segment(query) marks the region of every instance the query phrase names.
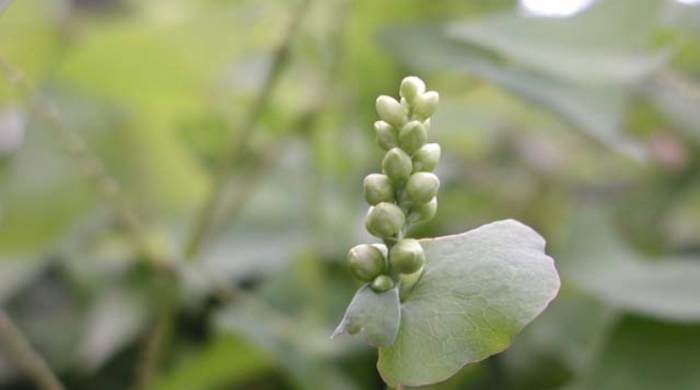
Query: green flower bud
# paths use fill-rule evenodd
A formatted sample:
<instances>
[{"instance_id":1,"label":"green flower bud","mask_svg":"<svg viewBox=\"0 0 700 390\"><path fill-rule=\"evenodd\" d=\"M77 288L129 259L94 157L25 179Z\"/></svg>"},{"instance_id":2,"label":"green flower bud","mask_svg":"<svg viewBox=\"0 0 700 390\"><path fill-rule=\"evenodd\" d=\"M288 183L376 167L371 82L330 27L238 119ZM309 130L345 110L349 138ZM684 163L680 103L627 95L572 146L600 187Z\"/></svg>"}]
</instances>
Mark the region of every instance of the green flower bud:
<instances>
[{"instance_id":1,"label":"green flower bud","mask_svg":"<svg viewBox=\"0 0 700 390\"><path fill-rule=\"evenodd\" d=\"M407 119L407 110L395 99L386 95L380 95L376 101L376 110L380 119L397 128L401 128Z\"/></svg>"},{"instance_id":2,"label":"green flower bud","mask_svg":"<svg viewBox=\"0 0 700 390\"><path fill-rule=\"evenodd\" d=\"M430 143L424 145L417 151L413 155L413 167L415 172L422 171L432 171L437 165L440 159L441 153L441 149L438 143Z\"/></svg>"},{"instance_id":3,"label":"green flower bud","mask_svg":"<svg viewBox=\"0 0 700 390\"><path fill-rule=\"evenodd\" d=\"M424 273L424 267L420 267L419 271L409 274L401 274L399 279L401 284L399 285L400 291L400 296L402 303L406 297L410 292L418 283L422 277Z\"/></svg>"},{"instance_id":4,"label":"green flower bud","mask_svg":"<svg viewBox=\"0 0 700 390\"><path fill-rule=\"evenodd\" d=\"M405 192L409 200L417 204L423 204L428 202L437 195L440 186L440 182L438 178L435 174L428 172L417 172L410 176L406 184Z\"/></svg>"},{"instance_id":5,"label":"green flower bud","mask_svg":"<svg viewBox=\"0 0 700 390\"><path fill-rule=\"evenodd\" d=\"M396 235L402 228L405 222L405 216L402 210L397 205L392 203L382 202L370 208L366 216L365 225L368 232L373 235L380 238L388 238Z\"/></svg>"},{"instance_id":6,"label":"green flower bud","mask_svg":"<svg viewBox=\"0 0 700 390\"><path fill-rule=\"evenodd\" d=\"M413 113L415 118L421 120L425 120L432 116L436 110L437 106L439 102L439 94L434 91L430 91L416 97L413 107Z\"/></svg>"},{"instance_id":7,"label":"green flower bud","mask_svg":"<svg viewBox=\"0 0 700 390\"><path fill-rule=\"evenodd\" d=\"M429 202L423 204L415 205L412 207L409 213L408 220L413 223L425 222L431 219L435 216L437 209L437 197L433 197Z\"/></svg>"},{"instance_id":8,"label":"green flower bud","mask_svg":"<svg viewBox=\"0 0 700 390\"><path fill-rule=\"evenodd\" d=\"M383 292L388 290L394 287L394 281L387 275L379 275L372 281L371 288L376 292Z\"/></svg>"},{"instance_id":9,"label":"green flower bud","mask_svg":"<svg viewBox=\"0 0 700 390\"><path fill-rule=\"evenodd\" d=\"M417 96L422 95L425 91L426 86L424 82L419 78L414 76L410 76L403 79L400 86L400 96L404 98L409 102L413 102Z\"/></svg>"},{"instance_id":10,"label":"green flower bud","mask_svg":"<svg viewBox=\"0 0 700 390\"><path fill-rule=\"evenodd\" d=\"M399 133L399 143L402 150L409 154L412 154L421 148L427 142L427 130L421 122L417 121L411 121L402 127Z\"/></svg>"},{"instance_id":11,"label":"green flower bud","mask_svg":"<svg viewBox=\"0 0 700 390\"><path fill-rule=\"evenodd\" d=\"M390 269L394 272L402 274L412 274L418 271L425 263L425 254L423 248L417 240L408 238L401 240L392 247L389 254L389 259Z\"/></svg>"},{"instance_id":12,"label":"green flower bud","mask_svg":"<svg viewBox=\"0 0 700 390\"><path fill-rule=\"evenodd\" d=\"M405 181L410 175L413 169L411 158L404 151L399 148L393 148L387 152L382 161L382 172L396 183Z\"/></svg>"},{"instance_id":13,"label":"green flower bud","mask_svg":"<svg viewBox=\"0 0 700 390\"><path fill-rule=\"evenodd\" d=\"M363 189L365 200L371 205L375 205L381 202L393 202L395 199L395 190L393 184L387 175L380 174L371 174L366 176L363 183Z\"/></svg>"},{"instance_id":14,"label":"green flower bud","mask_svg":"<svg viewBox=\"0 0 700 390\"><path fill-rule=\"evenodd\" d=\"M386 122L382 121L376 121L374 124L375 130L377 137L377 142L379 146L385 150L389 150L390 149L398 146L398 142L397 133L395 129L390 125Z\"/></svg>"},{"instance_id":15,"label":"green flower bud","mask_svg":"<svg viewBox=\"0 0 700 390\"><path fill-rule=\"evenodd\" d=\"M348 252L347 259L349 264L349 268L354 277L359 280L367 282L371 281L386 270L386 262L385 257L379 249L369 244L362 244L354 247Z\"/></svg>"},{"instance_id":16,"label":"green flower bud","mask_svg":"<svg viewBox=\"0 0 700 390\"><path fill-rule=\"evenodd\" d=\"M374 247L378 249L382 253L385 258L388 258L388 249L386 245L378 243L373 243L375 244L370 244Z\"/></svg>"}]
</instances>

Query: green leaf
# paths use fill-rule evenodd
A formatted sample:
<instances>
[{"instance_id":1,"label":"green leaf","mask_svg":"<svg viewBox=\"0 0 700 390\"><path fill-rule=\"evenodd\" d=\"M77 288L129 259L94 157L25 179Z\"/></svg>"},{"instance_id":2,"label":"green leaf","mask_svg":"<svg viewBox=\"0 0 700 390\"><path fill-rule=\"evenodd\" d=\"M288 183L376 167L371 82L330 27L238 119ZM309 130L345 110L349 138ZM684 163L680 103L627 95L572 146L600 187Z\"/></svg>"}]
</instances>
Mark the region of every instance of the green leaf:
<instances>
[{"instance_id":1,"label":"green leaf","mask_svg":"<svg viewBox=\"0 0 700 390\"><path fill-rule=\"evenodd\" d=\"M341 322L333 333L332 337L345 333L352 334L361 333L368 343L375 346L387 346L393 343L398 333L401 316L398 289L394 288L379 294L370 288L368 283L357 291L346 312Z\"/></svg>"},{"instance_id":2,"label":"green leaf","mask_svg":"<svg viewBox=\"0 0 700 390\"><path fill-rule=\"evenodd\" d=\"M177 365L154 381L148 390L203 390L227 387L240 386L270 371L272 367L271 358L254 346L233 335L223 334L217 334L201 349L185 356Z\"/></svg>"},{"instance_id":3,"label":"green leaf","mask_svg":"<svg viewBox=\"0 0 700 390\"><path fill-rule=\"evenodd\" d=\"M632 317L625 319L618 324L610 335L607 344L584 377L574 389L583 390L619 390L700 389L700 371L697 367L698 355L700 348L700 327L665 323L643 318Z\"/></svg>"},{"instance_id":4,"label":"green leaf","mask_svg":"<svg viewBox=\"0 0 700 390\"><path fill-rule=\"evenodd\" d=\"M663 2L656 0L607 0L595 5L588 10L566 20L547 18L524 18L514 13L490 16L480 20L456 23L448 29L450 35L496 52L533 69L576 83L600 83L627 84L641 81L668 60L670 51L664 50L654 53L641 52L638 47L646 41ZM620 25L625 25L625 33L620 32Z\"/></svg>"},{"instance_id":5,"label":"green leaf","mask_svg":"<svg viewBox=\"0 0 700 390\"><path fill-rule=\"evenodd\" d=\"M663 114L667 116L670 122L675 125L691 139L697 143L700 143L700 112L697 107L700 107L700 85L691 79L671 70L665 70L652 80L647 89L647 94L653 103Z\"/></svg>"},{"instance_id":6,"label":"green leaf","mask_svg":"<svg viewBox=\"0 0 700 390\"><path fill-rule=\"evenodd\" d=\"M621 123L628 93L622 87L602 85L579 85L571 83L536 72L496 61L472 45L458 41L448 36L441 25L406 25L389 28L383 31L380 38L384 48L401 62L425 71L441 71L450 70L477 76L493 83L519 96L544 108L582 131L599 142L617 151L641 160L644 155L644 149L639 143L623 134L621 128Z\"/></svg>"},{"instance_id":7,"label":"green leaf","mask_svg":"<svg viewBox=\"0 0 700 390\"><path fill-rule=\"evenodd\" d=\"M562 260L567 259L561 269L565 276L583 290L610 305L622 309L673 321L700 322L700 283L700 263L697 258L658 259L654 260L643 257L625 246L606 220L601 212L588 210L577 218L571 232L571 244Z\"/></svg>"},{"instance_id":8,"label":"green leaf","mask_svg":"<svg viewBox=\"0 0 700 390\"><path fill-rule=\"evenodd\" d=\"M532 229L516 221L508 220L489 224L463 234L432 239L422 240L427 259L424 276L401 306L401 322L397 339L390 347L380 348L378 367L383 379L390 385L422 386L446 380L467 364L484 359L507 348L517 333L542 312L557 294L560 284L553 260L544 253L545 241Z\"/></svg>"}]
</instances>

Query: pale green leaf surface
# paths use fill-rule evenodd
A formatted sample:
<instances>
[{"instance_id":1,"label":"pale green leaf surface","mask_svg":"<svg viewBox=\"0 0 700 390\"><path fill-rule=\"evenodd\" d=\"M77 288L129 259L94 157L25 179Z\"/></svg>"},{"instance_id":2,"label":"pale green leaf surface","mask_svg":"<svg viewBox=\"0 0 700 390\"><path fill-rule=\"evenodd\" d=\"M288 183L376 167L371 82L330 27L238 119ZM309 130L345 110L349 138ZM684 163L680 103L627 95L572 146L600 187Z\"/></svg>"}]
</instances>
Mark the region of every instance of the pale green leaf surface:
<instances>
[{"instance_id":1,"label":"pale green leaf surface","mask_svg":"<svg viewBox=\"0 0 700 390\"><path fill-rule=\"evenodd\" d=\"M489 224L463 234L432 239L422 240L427 259L424 276L401 306L401 322L397 339L390 347L380 348L378 367L383 379L390 385L420 386L446 380L467 364L478 361L507 348L517 333L543 311L558 292L560 284L553 260L544 253L545 241L532 229L516 221L508 220Z\"/></svg>"},{"instance_id":2,"label":"pale green leaf surface","mask_svg":"<svg viewBox=\"0 0 700 390\"><path fill-rule=\"evenodd\" d=\"M367 283L358 290L350 304L341 322L334 332L332 337L345 333L351 334L360 333L369 344L377 346L387 346L393 343L398 333L401 316L398 289L394 288L381 293L374 292Z\"/></svg>"},{"instance_id":3,"label":"pale green leaf surface","mask_svg":"<svg viewBox=\"0 0 700 390\"><path fill-rule=\"evenodd\" d=\"M627 97L625 89L615 86L591 85L578 85L547 76L543 74L501 63L486 56L473 46L449 37L441 25L407 25L393 27L383 31L380 38L384 48L401 62L424 71L439 71L452 70L474 75L489 81L521 97L542 107L571 124L599 142L617 151L638 159L644 159L644 149L640 144L621 132L621 123Z\"/></svg>"},{"instance_id":4,"label":"pale green leaf surface","mask_svg":"<svg viewBox=\"0 0 700 390\"><path fill-rule=\"evenodd\" d=\"M572 243L561 260L567 260L562 267L562 273L580 288L614 307L672 321L700 322L700 262L695 259L673 259L669 258L653 260L645 257L625 246L600 212L590 210L584 214L579 215L571 231Z\"/></svg>"},{"instance_id":5,"label":"pale green leaf surface","mask_svg":"<svg viewBox=\"0 0 700 390\"><path fill-rule=\"evenodd\" d=\"M650 53L640 50L655 22L655 18L663 2L656 0L613 0L601 2L568 20L549 18L525 18L513 13L500 14L469 22L461 22L451 25L448 31L453 36L494 51L531 68L572 82L626 84L641 81L669 59L670 51L666 50ZM622 21L631 21L625 24L625 32L621 33L620 28Z\"/></svg>"}]
</instances>

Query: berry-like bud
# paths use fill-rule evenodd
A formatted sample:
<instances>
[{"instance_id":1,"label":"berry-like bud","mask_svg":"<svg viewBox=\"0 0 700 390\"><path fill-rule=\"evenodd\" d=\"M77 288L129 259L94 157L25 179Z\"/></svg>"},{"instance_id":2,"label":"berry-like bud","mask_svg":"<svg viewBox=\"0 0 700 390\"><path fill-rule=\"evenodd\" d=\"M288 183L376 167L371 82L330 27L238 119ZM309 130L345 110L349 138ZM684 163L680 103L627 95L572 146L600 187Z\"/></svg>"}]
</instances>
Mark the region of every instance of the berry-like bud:
<instances>
[{"instance_id":1,"label":"berry-like bud","mask_svg":"<svg viewBox=\"0 0 700 390\"><path fill-rule=\"evenodd\" d=\"M349 268L354 277L362 281L369 282L385 271L386 267L386 262L385 257L379 249L369 244L362 244L354 247L348 252L347 259L349 264Z\"/></svg>"},{"instance_id":2,"label":"berry-like bud","mask_svg":"<svg viewBox=\"0 0 700 390\"><path fill-rule=\"evenodd\" d=\"M412 154L421 148L427 142L427 130L421 122L417 121L411 121L402 127L399 133L399 143L402 150L409 154Z\"/></svg>"},{"instance_id":3,"label":"berry-like bud","mask_svg":"<svg viewBox=\"0 0 700 390\"><path fill-rule=\"evenodd\" d=\"M400 296L403 302L407 294L409 294L412 289L416 286L422 277L424 273L424 266L417 270L419 271L409 274L401 274L399 279L400 281Z\"/></svg>"},{"instance_id":4,"label":"berry-like bud","mask_svg":"<svg viewBox=\"0 0 700 390\"><path fill-rule=\"evenodd\" d=\"M400 96L404 98L409 102L413 102L417 96L422 95L425 91L426 86L424 82L419 78L414 76L410 76L403 79L400 86Z\"/></svg>"},{"instance_id":5,"label":"berry-like bud","mask_svg":"<svg viewBox=\"0 0 700 390\"><path fill-rule=\"evenodd\" d=\"M405 181L410 175L413 169L411 158L404 151L399 148L393 148L387 152L382 161L382 172L396 183Z\"/></svg>"},{"instance_id":6,"label":"berry-like bud","mask_svg":"<svg viewBox=\"0 0 700 390\"><path fill-rule=\"evenodd\" d=\"M386 245L379 243L370 244L377 249L382 253L385 258L388 258L388 249Z\"/></svg>"},{"instance_id":7,"label":"berry-like bud","mask_svg":"<svg viewBox=\"0 0 700 390\"><path fill-rule=\"evenodd\" d=\"M440 186L440 182L438 178L435 174L428 172L417 172L410 176L406 184L405 192L409 200L416 204L423 204L428 202L437 195Z\"/></svg>"},{"instance_id":8,"label":"berry-like bud","mask_svg":"<svg viewBox=\"0 0 700 390\"><path fill-rule=\"evenodd\" d=\"M432 116L436 110L437 106L439 102L439 94L434 91L430 91L416 97L415 101L413 105L413 114L416 119L421 120L425 120Z\"/></svg>"},{"instance_id":9,"label":"berry-like bud","mask_svg":"<svg viewBox=\"0 0 700 390\"><path fill-rule=\"evenodd\" d=\"M388 238L396 235L402 228L405 222L405 216L402 210L396 205L392 203L382 202L370 208L366 216L365 225L368 232L373 235L380 238Z\"/></svg>"},{"instance_id":10,"label":"berry-like bud","mask_svg":"<svg viewBox=\"0 0 700 390\"><path fill-rule=\"evenodd\" d=\"M416 239L402 239L392 247L389 254L389 259L390 269L394 272L405 274L411 274L417 272L425 263L425 254L421 245Z\"/></svg>"},{"instance_id":11,"label":"berry-like bud","mask_svg":"<svg viewBox=\"0 0 700 390\"><path fill-rule=\"evenodd\" d=\"M380 119L384 121L398 129L401 128L407 119L407 110L395 99L386 95L380 95L376 101L376 110Z\"/></svg>"},{"instance_id":12,"label":"berry-like bud","mask_svg":"<svg viewBox=\"0 0 700 390\"><path fill-rule=\"evenodd\" d=\"M397 131L390 125L384 121L376 121L374 124L375 130L377 137L377 142L380 147L385 150L390 150L390 149L398 146L398 142Z\"/></svg>"},{"instance_id":13,"label":"berry-like bud","mask_svg":"<svg viewBox=\"0 0 700 390\"><path fill-rule=\"evenodd\" d=\"M375 205L381 202L393 202L395 199L395 190L393 184L387 175L380 174L371 174L366 176L363 183L363 189L365 200L371 205Z\"/></svg>"},{"instance_id":14,"label":"berry-like bud","mask_svg":"<svg viewBox=\"0 0 700 390\"><path fill-rule=\"evenodd\" d=\"M413 223L418 223L427 221L431 219L435 216L437 209L437 198L435 197L426 203L418 205L414 205L411 209L408 216L408 220Z\"/></svg>"},{"instance_id":15,"label":"berry-like bud","mask_svg":"<svg viewBox=\"0 0 700 390\"><path fill-rule=\"evenodd\" d=\"M440 159L441 153L441 149L438 143L430 143L424 145L417 151L413 155L413 167L415 172L422 171L432 171L437 165Z\"/></svg>"},{"instance_id":16,"label":"berry-like bud","mask_svg":"<svg viewBox=\"0 0 700 390\"><path fill-rule=\"evenodd\" d=\"M387 275L379 275L372 281L371 288L376 292L383 292L388 290L394 287L394 283L392 279Z\"/></svg>"}]
</instances>

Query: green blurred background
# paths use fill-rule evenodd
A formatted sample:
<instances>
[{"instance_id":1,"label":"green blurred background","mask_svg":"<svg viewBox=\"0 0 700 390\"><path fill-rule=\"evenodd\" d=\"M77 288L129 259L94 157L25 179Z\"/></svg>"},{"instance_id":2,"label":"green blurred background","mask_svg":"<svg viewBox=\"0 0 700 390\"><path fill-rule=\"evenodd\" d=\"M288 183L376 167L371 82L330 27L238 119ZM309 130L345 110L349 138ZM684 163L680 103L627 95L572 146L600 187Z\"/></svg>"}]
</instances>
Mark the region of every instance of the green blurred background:
<instances>
[{"instance_id":1,"label":"green blurred background","mask_svg":"<svg viewBox=\"0 0 700 390\"><path fill-rule=\"evenodd\" d=\"M416 238L458 233L497 219L516 218L536 228L546 238L563 280L558 300L520 335L509 350L468 368L434 389L505 390L700 390L700 6L657 0L602 0L572 18L536 18L525 6L536 1L307 0L0 0L0 245L0 305L71 389L210 390L239 389L384 389L375 367L376 351L356 339L328 339L357 286L344 266L346 250L355 244L372 240L363 230L362 177L380 168L381 151L373 142L374 100L379 94L397 95L401 78L417 74L442 96L429 138L442 146L440 205L435 219L412 232ZM32 389L33 385L8 349L0 351L0 390Z\"/></svg>"}]
</instances>

